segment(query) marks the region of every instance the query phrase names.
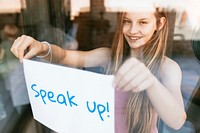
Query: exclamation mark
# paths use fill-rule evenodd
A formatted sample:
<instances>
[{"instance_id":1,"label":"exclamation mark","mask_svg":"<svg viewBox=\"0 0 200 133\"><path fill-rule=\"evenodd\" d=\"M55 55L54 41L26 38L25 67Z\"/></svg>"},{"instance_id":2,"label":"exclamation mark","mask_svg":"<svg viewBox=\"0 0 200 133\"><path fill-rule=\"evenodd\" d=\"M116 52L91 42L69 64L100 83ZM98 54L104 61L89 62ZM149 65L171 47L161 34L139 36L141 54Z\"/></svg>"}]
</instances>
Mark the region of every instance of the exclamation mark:
<instances>
[{"instance_id":1,"label":"exclamation mark","mask_svg":"<svg viewBox=\"0 0 200 133\"><path fill-rule=\"evenodd\" d=\"M107 112L109 113L109 103L107 101ZM108 113L107 117L111 117L110 116Z\"/></svg>"}]
</instances>

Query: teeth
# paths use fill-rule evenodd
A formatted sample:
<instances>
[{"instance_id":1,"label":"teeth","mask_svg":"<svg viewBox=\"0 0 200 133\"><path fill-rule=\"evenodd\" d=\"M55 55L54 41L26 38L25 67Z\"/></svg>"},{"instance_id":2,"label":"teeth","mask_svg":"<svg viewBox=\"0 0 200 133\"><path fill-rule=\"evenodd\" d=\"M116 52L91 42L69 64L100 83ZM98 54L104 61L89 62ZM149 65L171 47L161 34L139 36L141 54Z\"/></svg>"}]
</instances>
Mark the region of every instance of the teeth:
<instances>
[{"instance_id":1,"label":"teeth","mask_svg":"<svg viewBox=\"0 0 200 133\"><path fill-rule=\"evenodd\" d=\"M138 40L140 38L138 37L130 37L131 40Z\"/></svg>"},{"instance_id":2,"label":"teeth","mask_svg":"<svg viewBox=\"0 0 200 133\"><path fill-rule=\"evenodd\" d=\"M137 39L133 37L129 37L131 38L130 39L135 40Z\"/></svg>"}]
</instances>

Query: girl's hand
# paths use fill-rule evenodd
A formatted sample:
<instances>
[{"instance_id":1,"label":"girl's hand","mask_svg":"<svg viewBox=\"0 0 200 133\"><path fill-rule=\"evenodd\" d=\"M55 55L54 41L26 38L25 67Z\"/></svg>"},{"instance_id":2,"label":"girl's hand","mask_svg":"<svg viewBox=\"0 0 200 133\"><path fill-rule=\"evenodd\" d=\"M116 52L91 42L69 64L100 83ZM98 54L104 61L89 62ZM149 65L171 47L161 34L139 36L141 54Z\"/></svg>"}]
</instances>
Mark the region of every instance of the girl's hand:
<instances>
[{"instance_id":1,"label":"girl's hand","mask_svg":"<svg viewBox=\"0 0 200 133\"><path fill-rule=\"evenodd\" d=\"M44 52L44 55L48 49L48 48L49 47L44 44L40 42L29 36L23 35L22 36L17 38L14 42L11 48L12 53L18 58L19 58L19 59L21 63L23 58L28 59L29 59L35 56L40 54L41 56Z\"/></svg>"},{"instance_id":2,"label":"girl's hand","mask_svg":"<svg viewBox=\"0 0 200 133\"><path fill-rule=\"evenodd\" d=\"M113 82L113 86L117 89L119 90L126 91L139 92L147 89L153 86L154 82L154 78L155 78L148 68L141 62L135 58L131 57L133 58L128 59L120 68L116 74Z\"/></svg>"}]
</instances>

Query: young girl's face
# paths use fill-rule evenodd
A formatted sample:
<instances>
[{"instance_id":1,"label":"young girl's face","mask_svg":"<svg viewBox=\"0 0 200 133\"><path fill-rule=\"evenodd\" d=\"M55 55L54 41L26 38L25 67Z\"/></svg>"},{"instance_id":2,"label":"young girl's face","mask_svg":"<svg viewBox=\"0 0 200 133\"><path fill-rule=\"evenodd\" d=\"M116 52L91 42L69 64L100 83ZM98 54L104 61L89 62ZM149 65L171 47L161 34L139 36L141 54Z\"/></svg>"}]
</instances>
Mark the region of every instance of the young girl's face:
<instances>
[{"instance_id":1,"label":"young girl's face","mask_svg":"<svg viewBox=\"0 0 200 133\"><path fill-rule=\"evenodd\" d=\"M124 36L131 48L139 48L147 43L150 39L154 33L157 28L156 22L156 18L154 14L154 12L131 12L129 13L125 13L123 20L123 34Z\"/></svg>"}]
</instances>

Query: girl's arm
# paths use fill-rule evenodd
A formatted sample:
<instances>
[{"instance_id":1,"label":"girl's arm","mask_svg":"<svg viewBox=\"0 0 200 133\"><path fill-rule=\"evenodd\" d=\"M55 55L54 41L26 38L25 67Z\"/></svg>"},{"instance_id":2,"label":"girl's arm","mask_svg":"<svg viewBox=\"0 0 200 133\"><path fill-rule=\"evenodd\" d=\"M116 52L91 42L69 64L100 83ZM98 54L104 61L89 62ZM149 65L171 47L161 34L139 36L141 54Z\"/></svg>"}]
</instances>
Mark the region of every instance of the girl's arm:
<instances>
[{"instance_id":1,"label":"girl's arm","mask_svg":"<svg viewBox=\"0 0 200 133\"><path fill-rule=\"evenodd\" d=\"M180 88L182 75L181 76L181 71L178 65L173 61L167 58L162 68L160 75L162 80L162 83L156 78L144 64L135 58L131 57L133 58L128 59L120 68L116 74L114 80L113 84L115 88L124 91L131 91L135 93L138 92L147 90L146 91L146 92L151 102L159 116L167 125L175 129L179 129L184 123L186 119L186 114L184 110L183 100L182 97Z\"/></svg>"},{"instance_id":2,"label":"girl's arm","mask_svg":"<svg viewBox=\"0 0 200 133\"><path fill-rule=\"evenodd\" d=\"M76 67L92 67L99 66L106 67L108 63L110 56L110 49L105 47L99 48L92 50L88 51L84 51L68 50L64 50L60 48L59 48L55 45L52 46L54 52L54 50L58 50L63 54L56 54L59 53L59 52L55 53L55 56L53 52L53 57L52 61L55 63L57 63L71 66Z\"/></svg>"},{"instance_id":3,"label":"girl's arm","mask_svg":"<svg viewBox=\"0 0 200 133\"><path fill-rule=\"evenodd\" d=\"M88 51L84 51L66 50L61 48L57 46L52 44L51 47L51 53L48 54L44 59L48 61L51 60L53 64L54 63L66 65L76 67L88 67L101 66L105 67L109 59L110 55L110 49L108 48L99 48L94 50ZM23 35L22 36L17 38L14 42L11 48L11 50L16 57L22 62L22 58L29 59L35 56L41 56L46 54L47 53L48 53L49 48L47 44L40 42L29 36Z\"/></svg>"},{"instance_id":4,"label":"girl's arm","mask_svg":"<svg viewBox=\"0 0 200 133\"><path fill-rule=\"evenodd\" d=\"M181 92L181 84L182 76L180 68L177 63L168 58L167 58L162 68L161 73L161 78L162 82L163 83L159 82L155 77L153 86L149 88L146 90L147 94L148 95L160 118L169 126L175 129L177 129L181 128L184 123L186 119L186 114L184 108L183 100Z\"/></svg>"}]
</instances>

